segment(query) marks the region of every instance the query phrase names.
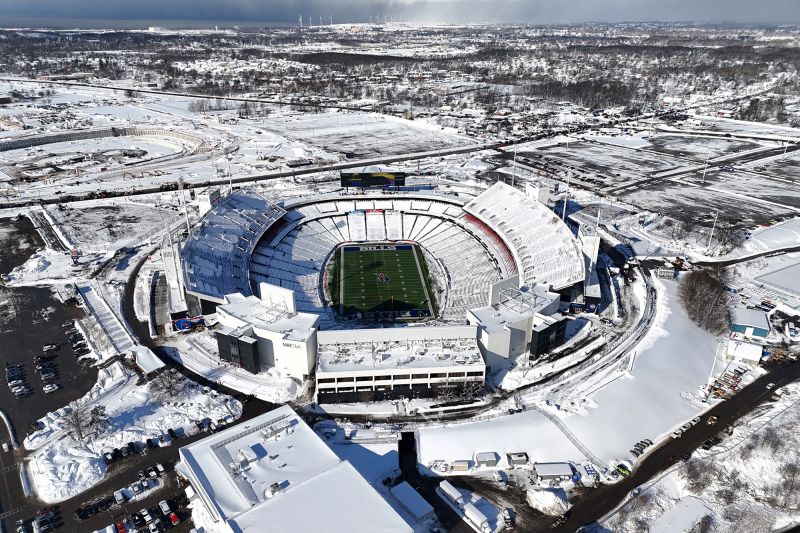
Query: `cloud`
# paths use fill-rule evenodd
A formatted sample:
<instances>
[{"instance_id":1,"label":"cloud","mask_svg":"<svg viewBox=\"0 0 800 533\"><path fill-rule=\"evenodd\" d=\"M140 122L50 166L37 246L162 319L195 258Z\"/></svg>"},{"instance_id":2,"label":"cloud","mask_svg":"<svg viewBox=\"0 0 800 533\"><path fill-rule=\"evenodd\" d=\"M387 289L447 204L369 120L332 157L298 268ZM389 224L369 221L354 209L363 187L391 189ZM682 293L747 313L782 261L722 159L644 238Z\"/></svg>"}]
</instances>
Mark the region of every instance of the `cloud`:
<instances>
[{"instance_id":1,"label":"cloud","mask_svg":"<svg viewBox=\"0 0 800 533\"><path fill-rule=\"evenodd\" d=\"M725 21L741 23L778 23L787 24L800 22L799 0L377 0L74 0L0 0L0 15L20 17L39 17L94 20L103 19L139 20L156 22L160 20L221 22L230 21L274 22L294 23L300 13L314 21L331 16L338 22L364 22L373 17L401 17L405 20L462 23L466 22L487 23L516 22L534 23L648 21Z\"/></svg>"}]
</instances>

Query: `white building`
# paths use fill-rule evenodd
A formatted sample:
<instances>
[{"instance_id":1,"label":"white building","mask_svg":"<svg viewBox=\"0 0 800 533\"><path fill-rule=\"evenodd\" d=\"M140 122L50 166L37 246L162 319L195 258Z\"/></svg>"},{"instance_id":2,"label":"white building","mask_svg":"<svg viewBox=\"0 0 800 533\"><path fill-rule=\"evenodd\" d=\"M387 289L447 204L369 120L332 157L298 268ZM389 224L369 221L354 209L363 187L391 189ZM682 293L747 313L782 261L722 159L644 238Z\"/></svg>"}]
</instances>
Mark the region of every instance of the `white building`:
<instances>
[{"instance_id":1,"label":"white building","mask_svg":"<svg viewBox=\"0 0 800 533\"><path fill-rule=\"evenodd\" d=\"M316 362L318 315L297 312L293 291L262 282L260 286L261 297L233 294L225 296L223 305L217 306L216 317L222 328L216 333L220 358L231 362L253 373L273 368L288 376L304 381L311 374Z\"/></svg>"},{"instance_id":2,"label":"white building","mask_svg":"<svg viewBox=\"0 0 800 533\"><path fill-rule=\"evenodd\" d=\"M726 356L727 360L736 361L754 365L758 365L761 360L763 352L763 346L755 343L733 339L729 339L727 343L726 352Z\"/></svg>"},{"instance_id":3,"label":"white building","mask_svg":"<svg viewBox=\"0 0 800 533\"><path fill-rule=\"evenodd\" d=\"M319 348L316 375L317 400L321 403L348 402L383 400L398 398L426 398L438 395L449 389L453 392L460 392L471 386L483 388L486 368L476 341L476 326L452 326L445 327L364 329L324 331L318 333Z\"/></svg>"},{"instance_id":4,"label":"white building","mask_svg":"<svg viewBox=\"0 0 800 533\"><path fill-rule=\"evenodd\" d=\"M564 342L565 324L562 318L549 316L558 311L560 296L540 286L518 288L518 277L513 277L494 284L490 290L490 305L472 309L467 312L468 323L478 326L478 342L488 365L494 365L524 354L539 355Z\"/></svg>"},{"instance_id":5,"label":"white building","mask_svg":"<svg viewBox=\"0 0 800 533\"><path fill-rule=\"evenodd\" d=\"M176 471L191 484L190 508L195 526L207 533L257 533L316 532L349 533L367 531L374 533L405 533L413 530L366 481L349 462L340 460L300 417L287 405L215 434L180 449Z\"/></svg>"}]
</instances>

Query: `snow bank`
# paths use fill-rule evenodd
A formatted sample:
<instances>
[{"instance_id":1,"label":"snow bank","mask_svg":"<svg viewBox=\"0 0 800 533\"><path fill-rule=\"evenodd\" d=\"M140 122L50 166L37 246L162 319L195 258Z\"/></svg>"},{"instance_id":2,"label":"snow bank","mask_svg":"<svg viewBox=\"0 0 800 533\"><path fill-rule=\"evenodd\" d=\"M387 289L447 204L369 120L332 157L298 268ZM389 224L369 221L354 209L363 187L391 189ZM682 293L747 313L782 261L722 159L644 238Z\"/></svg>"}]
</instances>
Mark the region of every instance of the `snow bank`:
<instances>
[{"instance_id":1,"label":"snow bank","mask_svg":"<svg viewBox=\"0 0 800 533\"><path fill-rule=\"evenodd\" d=\"M526 496L528 502L531 507L547 515L556 516L562 515L567 511L570 506L566 492L562 489L538 489L532 488L527 491Z\"/></svg>"}]
</instances>

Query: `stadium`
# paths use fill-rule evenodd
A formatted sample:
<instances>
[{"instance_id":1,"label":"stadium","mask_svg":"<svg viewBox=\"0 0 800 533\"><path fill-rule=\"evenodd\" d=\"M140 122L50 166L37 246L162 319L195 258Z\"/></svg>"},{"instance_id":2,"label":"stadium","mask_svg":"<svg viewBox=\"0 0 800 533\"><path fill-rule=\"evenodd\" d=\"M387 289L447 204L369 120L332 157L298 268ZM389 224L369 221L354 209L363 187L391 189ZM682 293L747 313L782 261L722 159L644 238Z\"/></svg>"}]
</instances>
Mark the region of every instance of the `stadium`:
<instances>
[{"instance_id":1,"label":"stadium","mask_svg":"<svg viewBox=\"0 0 800 533\"><path fill-rule=\"evenodd\" d=\"M475 197L442 193L432 190L413 191L364 189L281 200L252 190L241 190L220 198L205 214L189 236L181 253L185 292L198 298L204 315L219 320L220 355L253 372L272 367L289 371L279 363L283 349L301 343L298 353L311 354L303 369L291 372L300 380L336 367L336 356L315 368L318 353L349 353L352 371L384 366L366 362L382 342L388 355L404 337L400 331L388 337L380 328L416 326L407 336L420 344L417 359L437 345L444 354L461 341L472 342L484 359L488 369L522 353L535 354L534 346L549 348L559 342L536 340L537 331L552 338L559 330L563 341L563 324L550 316L582 290L590 266L581 241L540 199L543 194L533 186L524 191L499 182ZM435 371L422 378L428 389ZM444 331L447 327L462 328L457 335ZM317 339L317 331L326 333L324 342ZM418 332L420 326L428 330L430 338ZM466 325L475 326L468 334L462 330Z\"/></svg>"}]
</instances>

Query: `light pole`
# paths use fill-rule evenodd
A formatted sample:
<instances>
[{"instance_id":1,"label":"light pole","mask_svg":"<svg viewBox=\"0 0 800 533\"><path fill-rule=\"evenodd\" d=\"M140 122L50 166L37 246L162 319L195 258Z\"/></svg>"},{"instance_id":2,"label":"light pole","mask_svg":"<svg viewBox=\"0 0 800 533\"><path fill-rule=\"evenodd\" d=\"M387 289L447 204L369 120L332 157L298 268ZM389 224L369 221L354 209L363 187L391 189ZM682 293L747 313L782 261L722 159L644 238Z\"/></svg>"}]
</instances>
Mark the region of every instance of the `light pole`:
<instances>
[{"instance_id":1,"label":"light pole","mask_svg":"<svg viewBox=\"0 0 800 533\"><path fill-rule=\"evenodd\" d=\"M716 211L714 220L710 234L707 246L710 250L712 240L716 225L718 216L718 211Z\"/></svg>"},{"instance_id":2,"label":"light pole","mask_svg":"<svg viewBox=\"0 0 800 533\"><path fill-rule=\"evenodd\" d=\"M709 157L711 156L707 156L703 170L702 177L702 182L704 185L705 181L705 178L708 165Z\"/></svg>"}]
</instances>

